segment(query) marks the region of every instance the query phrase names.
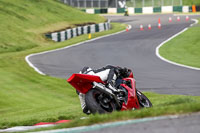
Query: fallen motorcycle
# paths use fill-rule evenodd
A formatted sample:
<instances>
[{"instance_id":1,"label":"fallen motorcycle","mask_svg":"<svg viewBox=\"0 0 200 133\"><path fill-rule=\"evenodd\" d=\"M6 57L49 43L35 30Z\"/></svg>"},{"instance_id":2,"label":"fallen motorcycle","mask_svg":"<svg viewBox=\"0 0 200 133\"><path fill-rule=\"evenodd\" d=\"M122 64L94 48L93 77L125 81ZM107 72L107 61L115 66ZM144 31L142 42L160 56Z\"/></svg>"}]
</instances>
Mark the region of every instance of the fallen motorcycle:
<instances>
[{"instance_id":1,"label":"fallen motorcycle","mask_svg":"<svg viewBox=\"0 0 200 133\"><path fill-rule=\"evenodd\" d=\"M107 88L105 83L101 80L99 76L90 75L86 74L73 74L67 81L79 92L85 94L85 99L86 105L92 114L98 113L102 114L103 113L110 113L114 111L118 111L139 109L145 107L152 107L152 103L150 101L143 93L136 89L136 85L134 77L132 75L127 78L120 79L116 81L116 83L117 89L113 89Z\"/></svg>"}]
</instances>

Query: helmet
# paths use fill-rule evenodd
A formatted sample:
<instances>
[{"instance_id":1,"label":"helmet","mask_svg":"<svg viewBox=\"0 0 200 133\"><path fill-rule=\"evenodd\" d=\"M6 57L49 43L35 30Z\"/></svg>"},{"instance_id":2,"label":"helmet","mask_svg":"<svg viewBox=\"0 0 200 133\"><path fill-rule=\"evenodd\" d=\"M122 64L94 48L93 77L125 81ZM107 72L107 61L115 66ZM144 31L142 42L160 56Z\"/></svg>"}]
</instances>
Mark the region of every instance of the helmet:
<instances>
[{"instance_id":1,"label":"helmet","mask_svg":"<svg viewBox=\"0 0 200 133\"><path fill-rule=\"evenodd\" d=\"M131 70L126 68L126 67L122 68L118 71L120 71L120 75L124 78L130 77L133 78L133 74Z\"/></svg>"},{"instance_id":2,"label":"helmet","mask_svg":"<svg viewBox=\"0 0 200 133\"><path fill-rule=\"evenodd\" d=\"M130 69L128 70L130 70L128 74L129 79L130 78L134 78L133 73Z\"/></svg>"}]
</instances>

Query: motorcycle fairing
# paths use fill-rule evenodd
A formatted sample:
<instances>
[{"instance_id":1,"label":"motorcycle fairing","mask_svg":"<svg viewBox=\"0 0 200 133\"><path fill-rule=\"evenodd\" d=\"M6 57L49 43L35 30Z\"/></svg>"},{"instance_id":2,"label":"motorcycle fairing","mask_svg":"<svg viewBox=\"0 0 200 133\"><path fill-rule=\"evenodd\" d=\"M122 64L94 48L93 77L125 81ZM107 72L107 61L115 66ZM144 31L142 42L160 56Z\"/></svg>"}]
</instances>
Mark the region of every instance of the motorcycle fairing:
<instances>
[{"instance_id":1,"label":"motorcycle fairing","mask_svg":"<svg viewBox=\"0 0 200 133\"><path fill-rule=\"evenodd\" d=\"M73 74L67 81L75 88L80 92L84 94L86 94L92 87L92 83L95 82L104 83L100 78L99 76L90 75L86 74Z\"/></svg>"},{"instance_id":2,"label":"motorcycle fairing","mask_svg":"<svg viewBox=\"0 0 200 133\"><path fill-rule=\"evenodd\" d=\"M140 108L138 99L137 98L135 86L135 80L132 78L126 78L122 80L129 81L131 82L131 89L128 85L124 84L121 84L121 86L123 86L128 92L128 99L126 104L124 103L123 102L121 110L127 110L134 109L132 108L138 109ZM134 101L136 102L133 102Z\"/></svg>"}]
</instances>

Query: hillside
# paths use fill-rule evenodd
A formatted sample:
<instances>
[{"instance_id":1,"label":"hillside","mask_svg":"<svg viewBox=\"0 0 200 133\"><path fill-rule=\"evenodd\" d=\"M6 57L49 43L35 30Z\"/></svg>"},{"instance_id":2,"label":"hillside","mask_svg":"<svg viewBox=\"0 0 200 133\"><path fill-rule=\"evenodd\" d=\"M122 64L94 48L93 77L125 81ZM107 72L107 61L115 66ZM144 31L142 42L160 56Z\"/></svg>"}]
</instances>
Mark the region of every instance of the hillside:
<instances>
[{"instance_id":1,"label":"hillside","mask_svg":"<svg viewBox=\"0 0 200 133\"><path fill-rule=\"evenodd\" d=\"M42 51L62 47L83 41L87 39L87 35L80 36L70 40L58 43L49 40L44 37L44 33L66 28L70 26L72 27L76 24L86 23L91 22L95 23L104 22L105 18L95 15L90 15L82 12L74 8L69 7L56 0L0 0L0 54L0 128L5 128L18 125L32 125L38 122L45 121L55 121L61 119L73 119L84 115L81 110L79 100L75 91L66 81L65 79L59 79L40 75L31 68L25 61L25 56ZM117 30L111 30L101 33L95 33L92 37L115 32ZM114 29L121 30L125 27L124 26L113 24Z\"/></svg>"},{"instance_id":2,"label":"hillside","mask_svg":"<svg viewBox=\"0 0 200 133\"><path fill-rule=\"evenodd\" d=\"M69 7L54 0L0 0L0 21L1 19L0 28L1 26L0 35L0 53L7 52L20 51L32 48L43 44L40 44L41 34L47 32L55 30L62 29L69 26L73 26L73 24L77 24L87 22L96 22L96 23L104 21L104 18L97 16L93 15L89 15L82 12L73 8Z\"/></svg>"}]
</instances>

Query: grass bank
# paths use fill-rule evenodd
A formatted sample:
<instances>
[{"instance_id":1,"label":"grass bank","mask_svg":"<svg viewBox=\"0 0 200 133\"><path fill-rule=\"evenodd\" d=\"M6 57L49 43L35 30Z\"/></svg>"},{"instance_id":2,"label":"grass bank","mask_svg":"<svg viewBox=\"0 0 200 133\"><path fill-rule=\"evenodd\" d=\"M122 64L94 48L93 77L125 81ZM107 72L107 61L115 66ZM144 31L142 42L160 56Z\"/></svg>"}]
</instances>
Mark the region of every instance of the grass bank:
<instances>
[{"instance_id":1,"label":"grass bank","mask_svg":"<svg viewBox=\"0 0 200 133\"><path fill-rule=\"evenodd\" d=\"M19 0L14 0L10 1L6 0L1 0L0 3L0 47L0 117L0 128L6 128L19 125L32 125L41 121L55 121L61 119L74 119L78 116L84 116L81 110L79 100L74 90L64 79L60 79L47 76L40 75L31 68L28 65L25 61L25 56L29 54L62 47L74 44L88 39L87 35L80 36L64 42L56 43L44 37L44 33L65 28L69 26L74 26L74 24L93 22L97 23L106 21L104 18L96 15L90 15L82 12L74 8L69 7L55 0ZM113 29L109 31L96 33L91 36L96 37L116 32L125 29L125 25L113 23L112 25Z\"/></svg>"},{"instance_id":2,"label":"grass bank","mask_svg":"<svg viewBox=\"0 0 200 133\"><path fill-rule=\"evenodd\" d=\"M191 27L186 31L175 38L171 40L162 46L159 50L160 55L169 60L175 62L186 65L200 68L200 51L199 53L200 47L200 39L199 37L200 25L198 22L198 24Z\"/></svg>"},{"instance_id":3,"label":"grass bank","mask_svg":"<svg viewBox=\"0 0 200 133\"><path fill-rule=\"evenodd\" d=\"M153 108L148 108L139 110L127 111L119 112L115 112L111 114L98 115L90 115L88 119L81 120L78 117L72 121L68 123L55 126L55 127L39 129L33 131L56 129L65 128L81 126L90 125L98 123L111 122L123 120L134 119L147 117L151 117L165 115L171 115L188 113L200 111L200 97L195 96L191 96L171 95L164 95L153 93L149 93L149 92L144 94L151 100L153 104Z\"/></svg>"}]
</instances>

